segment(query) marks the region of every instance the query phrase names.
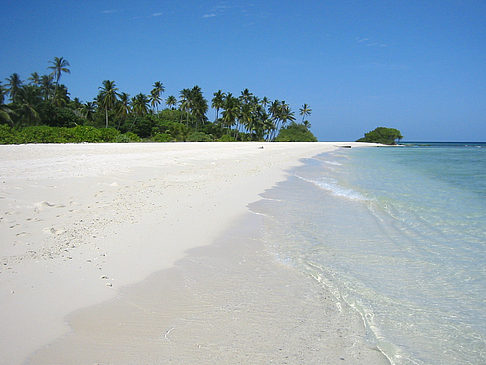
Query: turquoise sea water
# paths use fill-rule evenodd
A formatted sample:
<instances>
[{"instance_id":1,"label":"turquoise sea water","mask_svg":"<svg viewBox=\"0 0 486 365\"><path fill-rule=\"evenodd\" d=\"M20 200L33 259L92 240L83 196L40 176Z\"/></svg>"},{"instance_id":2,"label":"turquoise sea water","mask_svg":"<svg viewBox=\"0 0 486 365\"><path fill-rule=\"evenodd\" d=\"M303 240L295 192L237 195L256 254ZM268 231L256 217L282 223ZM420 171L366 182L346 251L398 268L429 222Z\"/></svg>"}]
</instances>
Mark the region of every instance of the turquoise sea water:
<instances>
[{"instance_id":1,"label":"turquoise sea water","mask_svg":"<svg viewBox=\"0 0 486 365\"><path fill-rule=\"evenodd\" d=\"M265 238L267 246L280 260L318 281L340 299L360 313L366 326L370 345L378 347L395 364L486 364L486 144L441 144L410 144L404 147L341 149L306 160L304 165L291 171L291 177L263 195L264 199L250 206L254 212L265 215Z\"/></svg>"}]
</instances>

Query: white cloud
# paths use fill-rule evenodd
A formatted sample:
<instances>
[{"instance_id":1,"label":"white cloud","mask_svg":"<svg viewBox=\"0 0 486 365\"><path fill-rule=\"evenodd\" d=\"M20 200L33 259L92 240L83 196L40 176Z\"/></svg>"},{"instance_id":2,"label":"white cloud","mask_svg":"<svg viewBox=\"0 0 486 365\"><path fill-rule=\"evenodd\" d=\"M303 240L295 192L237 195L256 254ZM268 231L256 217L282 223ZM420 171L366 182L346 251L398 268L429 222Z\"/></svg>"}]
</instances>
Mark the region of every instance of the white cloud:
<instances>
[{"instance_id":1,"label":"white cloud","mask_svg":"<svg viewBox=\"0 0 486 365\"><path fill-rule=\"evenodd\" d=\"M209 14L205 14L201 17L204 18L208 18L215 17L218 15L214 13L207 13Z\"/></svg>"},{"instance_id":2,"label":"white cloud","mask_svg":"<svg viewBox=\"0 0 486 365\"><path fill-rule=\"evenodd\" d=\"M356 42L363 45L367 47L377 47L384 48L389 46L387 44L375 41L368 38L366 38L356 37Z\"/></svg>"},{"instance_id":3,"label":"white cloud","mask_svg":"<svg viewBox=\"0 0 486 365\"><path fill-rule=\"evenodd\" d=\"M113 9L109 9L101 11L102 14L110 14L115 13L119 10Z\"/></svg>"},{"instance_id":4,"label":"white cloud","mask_svg":"<svg viewBox=\"0 0 486 365\"><path fill-rule=\"evenodd\" d=\"M154 13L150 16L155 17L161 16L164 14L161 12L157 12L155 13Z\"/></svg>"}]
</instances>

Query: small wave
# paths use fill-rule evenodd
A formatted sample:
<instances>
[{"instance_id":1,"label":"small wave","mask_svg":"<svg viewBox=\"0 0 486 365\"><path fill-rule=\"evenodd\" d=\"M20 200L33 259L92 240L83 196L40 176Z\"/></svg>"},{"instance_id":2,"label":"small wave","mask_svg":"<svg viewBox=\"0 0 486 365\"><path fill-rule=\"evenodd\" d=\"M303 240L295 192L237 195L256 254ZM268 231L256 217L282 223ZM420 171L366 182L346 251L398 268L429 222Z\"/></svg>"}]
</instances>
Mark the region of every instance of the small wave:
<instances>
[{"instance_id":1,"label":"small wave","mask_svg":"<svg viewBox=\"0 0 486 365\"><path fill-rule=\"evenodd\" d=\"M298 175L294 175L298 178L304 181L311 183L321 189L329 192L334 195L352 200L366 201L370 199L368 199L358 192L353 190L342 187L332 181L323 179L318 181L319 180L314 180L305 178Z\"/></svg>"},{"instance_id":2,"label":"small wave","mask_svg":"<svg viewBox=\"0 0 486 365\"><path fill-rule=\"evenodd\" d=\"M284 201L281 199L269 198L265 197L261 197L262 200L275 201L280 202Z\"/></svg>"},{"instance_id":3,"label":"small wave","mask_svg":"<svg viewBox=\"0 0 486 365\"><path fill-rule=\"evenodd\" d=\"M324 163L336 166L342 166L342 164L338 162L333 161L323 160Z\"/></svg>"},{"instance_id":4,"label":"small wave","mask_svg":"<svg viewBox=\"0 0 486 365\"><path fill-rule=\"evenodd\" d=\"M264 213L258 212L251 209L249 209L250 213L257 215L263 216L266 217L270 217L270 216Z\"/></svg>"}]
</instances>

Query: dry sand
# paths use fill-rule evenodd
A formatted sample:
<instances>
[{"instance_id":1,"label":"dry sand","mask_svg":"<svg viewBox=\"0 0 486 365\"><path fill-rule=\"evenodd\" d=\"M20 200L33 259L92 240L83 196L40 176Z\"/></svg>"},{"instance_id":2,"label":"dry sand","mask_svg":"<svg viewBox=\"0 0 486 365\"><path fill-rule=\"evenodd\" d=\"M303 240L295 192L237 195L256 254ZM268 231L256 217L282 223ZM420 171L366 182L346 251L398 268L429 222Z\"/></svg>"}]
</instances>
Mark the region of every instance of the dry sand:
<instances>
[{"instance_id":1,"label":"dry sand","mask_svg":"<svg viewBox=\"0 0 486 365\"><path fill-rule=\"evenodd\" d=\"M105 144L0 146L0 364L38 363L42 364L101 363L127 364L136 363L242 363L319 363L338 360L342 363L376 363L383 360L379 353L368 348L362 340L363 330L356 315L338 310L334 299L319 290L312 281L303 281L287 268L280 267L264 254L257 240L241 239L239 244L227 230L247 213L247 204L258 199L258 194L285 178L285 169L298 164L300 158L312 156L350 143L186 143L182 144ZM251 232L256 224L243 224ZM238 292L246 284L246 291Z\"/></svg>"}]
</instances>

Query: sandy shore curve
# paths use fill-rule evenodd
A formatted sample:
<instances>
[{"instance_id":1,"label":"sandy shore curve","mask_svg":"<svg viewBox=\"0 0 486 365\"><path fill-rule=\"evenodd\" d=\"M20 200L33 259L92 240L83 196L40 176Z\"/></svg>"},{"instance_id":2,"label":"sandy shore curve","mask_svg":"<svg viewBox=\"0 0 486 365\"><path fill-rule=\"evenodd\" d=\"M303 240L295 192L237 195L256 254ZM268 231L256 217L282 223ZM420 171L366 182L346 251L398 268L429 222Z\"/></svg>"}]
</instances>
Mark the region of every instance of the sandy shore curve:
<instances>
[{"instance_id":1,"label":"sandy shore curve","mask_svg":"<svg viewBox=\"0 0 486 365\"><path fill-rule=\"evenodd\" d=\"M316 143L174 143L34 145L0 146L0 299L1 307L0 364L22 364L30 354L70 331L65 319L70 313L114 298L121 288L141 281L156 272L173 267L176 262L184 258L188 251L197 247L210 245L237 219L247 212L247 205L258 199L258 194L285 178L286 169L299 164L299 159L345 146L364 145L355 143L320 142Z\"/></svg>"}]
</instances>

